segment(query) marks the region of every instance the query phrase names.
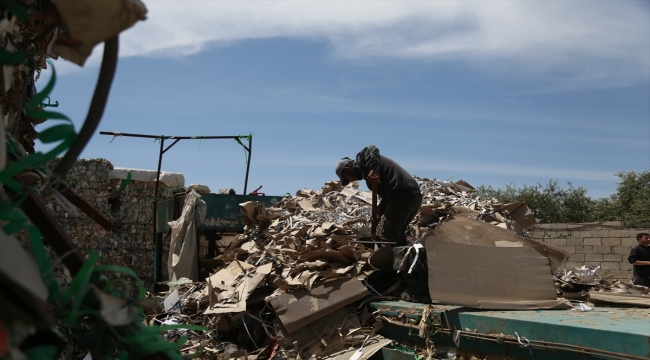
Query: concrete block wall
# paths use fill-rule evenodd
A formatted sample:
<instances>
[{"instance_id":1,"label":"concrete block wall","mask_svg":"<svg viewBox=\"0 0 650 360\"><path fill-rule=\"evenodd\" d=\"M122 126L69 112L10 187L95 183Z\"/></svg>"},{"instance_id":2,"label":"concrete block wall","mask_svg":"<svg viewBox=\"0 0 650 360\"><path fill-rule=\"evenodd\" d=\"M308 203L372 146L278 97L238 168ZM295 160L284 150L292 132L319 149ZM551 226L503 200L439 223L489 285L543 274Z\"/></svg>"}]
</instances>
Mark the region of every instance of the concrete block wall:
<instances>
[{"instance_id":1,"label":"concrete block wall","mask_svg":"<svg viewBox=\"0 0 650 360\"><path fill-rule=\"evenodd\" d=\"M550 243L567 251L569 256L564 266L568 270L584 265L591 266L600 266L603 271L601 275L610 275L613 279L630 280L632 276L632 266L627 259L632 248L637 245L636 234L642 232L650 232L650 229L626 229L623 222L615 221L614 222L575 224L542 224L532 229L529 235L535 241Z\"/></svg>"},{"instance_id":2,"label":"concrete block wall","mask_svg":"<svg viewBox=\"0 0 650 360\"><path fill-rule=\"evenodd\" d=\"M97 210L113 222L115 228L110 232L105 230L83 212L79 212L79 217L70 214L54 200L50 200L46 205L71 239L86 256L95 251L101 254L98 263L102 265L117 265L127 267L135 271L144 282L147 290L152 291L153 283L154 240L153 235L153 205L155 182L130 181L120 196L120 206L112 209L108 196L121 186L123 180L109 178L109 173L114 167L107 159L79 159L70 171L67 178L68 185ZM173 198L173 190L161 183L159 189L159 199ZM109 277L126 278L122 273L110 273ZM163 257L163 273L166 273L166 251ZM58 159L49 164L52 169L56 164ZM126 276L128 282L134 283Z\"/></svg>"}]
</instances>

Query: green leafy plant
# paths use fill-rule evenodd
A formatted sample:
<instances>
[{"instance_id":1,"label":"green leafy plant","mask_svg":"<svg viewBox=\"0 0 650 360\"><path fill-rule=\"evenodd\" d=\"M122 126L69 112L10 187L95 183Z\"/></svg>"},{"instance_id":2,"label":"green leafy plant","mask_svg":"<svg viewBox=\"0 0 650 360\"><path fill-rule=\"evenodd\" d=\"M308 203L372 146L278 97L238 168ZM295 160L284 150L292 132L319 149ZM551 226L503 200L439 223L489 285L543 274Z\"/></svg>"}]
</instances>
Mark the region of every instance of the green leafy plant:
<instances>
[{"instance_id":1,"label":"green leafy plant","mask_svg":"<svg viewBox=\"0 0 650 360\"><path fill-rule=\"evenodd\" d=\"M83 344L96 359L113 359L115 354L121 360L142 358L154 354L159 354L169 359L181 359L180 350L187 338L181 338L175 343L167 342L162 336L165 332L181 328L202 331L209 331L200 327L188 325L146 326L143 321L145 316L140 304L145 295L143 283L133 270L123 267L107 265L103 266L95 265L99 258L98 253L91 253L81 269L67 289L62 291L53 276L53 263L43 243L41 234L38 228L29 222L27 216L18 208L25 199L26 194L21 184L14 177L26 170L38 168L47 173L46 163L67 150L77 137L72 121L66 116L60 113L42 110L40 105L53 89L56 82L56 74L53 70L51 79L45 88L26 103L25 108L28 115L33 118L56 120L64 120L63 124L55 125L40 132L39 139L44 143L59 143L48 152L39 152L23 157L17 152L13 141L6 141L7 154L11 154L15 160L0 172L0 182L15 194L10 200L0 203L0 217L3 229L8 235L24 229L27 233L32 245L33 253L41 275L49 293L49 299L56 309L56 316L71 328L73 337ZM110 316L105 314L106 306L102 302L104 298L112 299L133 309L135 314L128 322L114 325ZM138 288L138 296L134 299L129 297L129 288L121 290L117 285L120 280L110 280L105 276L104 272L120 272L136 279ZM24 353L31 359L55 359L57 355L57 347L48 345L27 349Z\"/></svg>"}]
</instances>

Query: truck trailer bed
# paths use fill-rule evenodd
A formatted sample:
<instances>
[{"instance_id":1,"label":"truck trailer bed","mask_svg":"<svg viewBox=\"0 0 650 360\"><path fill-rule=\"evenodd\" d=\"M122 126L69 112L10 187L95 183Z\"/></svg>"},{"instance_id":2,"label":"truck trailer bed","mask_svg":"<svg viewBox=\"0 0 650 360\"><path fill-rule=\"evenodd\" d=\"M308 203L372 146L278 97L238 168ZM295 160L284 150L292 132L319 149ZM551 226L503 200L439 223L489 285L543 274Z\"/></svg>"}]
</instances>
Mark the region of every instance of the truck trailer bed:
<instances>
[{"instance_id":1,"label":"truck trailer bed","mask_svg":"<svg viewBox=\"0 0 650 360\"><path fill-rule=\"evenodd\" d=\"M371 307L381 316L385 325L379 332L390 339L424 342L428 338L437 346L465 349L477 352L529 359L650 359L650 309L632 308L597 307L589 311L555 310L493 311L446 305L429 305L397 301L378 301L371 303ZM387 350L382 352L385 358L401 358L400 352ZM413 358L412 354L403 353L409 359ZM421 322L424 313L426 317L425 323Z\"/></svg>"}]
</instances>

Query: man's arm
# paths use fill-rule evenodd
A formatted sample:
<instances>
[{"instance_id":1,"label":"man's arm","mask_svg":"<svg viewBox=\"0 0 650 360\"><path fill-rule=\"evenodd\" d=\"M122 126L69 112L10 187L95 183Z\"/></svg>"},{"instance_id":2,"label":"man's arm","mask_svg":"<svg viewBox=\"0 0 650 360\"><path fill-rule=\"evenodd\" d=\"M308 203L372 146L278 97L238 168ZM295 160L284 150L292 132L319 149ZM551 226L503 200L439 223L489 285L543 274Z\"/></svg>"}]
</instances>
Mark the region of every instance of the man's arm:
<instances>
[{"instance_id":1,"label":"man's arm","mask_svg":"<svg viewBox=\"0 0 650 360\"><path fill-rule=\"evenodd\" d=\"M631 263L632 265L639 266L650 266L650 261L636 260L635 262Z\"/></svg>"},{"instance_id":2,"label":"man's arm","mask_svg":"<svg viewBox=\"0 0 650 360\"><path fill-rule=\"evenodd\" d=\"M642 260L638 260L640 254L638 253L637 248L633 248L628 258L628 260L632 265L639 266L650 266L650 261Z\"/></svg>"}]
</instances>

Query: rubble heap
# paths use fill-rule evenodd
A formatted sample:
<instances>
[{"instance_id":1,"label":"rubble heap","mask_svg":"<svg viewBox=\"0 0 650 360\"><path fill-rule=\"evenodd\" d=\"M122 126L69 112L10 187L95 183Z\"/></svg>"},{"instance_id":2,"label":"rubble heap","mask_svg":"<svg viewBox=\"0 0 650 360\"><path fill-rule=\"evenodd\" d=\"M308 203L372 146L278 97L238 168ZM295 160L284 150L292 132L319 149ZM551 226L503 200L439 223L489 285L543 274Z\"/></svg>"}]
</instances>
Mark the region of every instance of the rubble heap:
<instances>
[{"instance_id":1,"label":"rubble heap","mask_svg":"<svg viewBox=\"0 0 650 360\"><path fill-rule=\"evenodd\" d=\"M246 226L245 233L237 236L224 252L213 259L203 260L202 266L212 268L211 274L201 283L183 279L170 284L170 291L159 295L165 302L165 311L149 317L150 323L173 324L201 324L212 331L211 335L177 329L168 333L171 340L186 334L190 339L185 348L189 352L203 351L201 356L212 358L227 351L230 357L248 355L249 351L270 359L278 350L285 358L337 357L352 351L347 358L365 341L364 349L374 344L380 347L390 342L375 333L382 325L358 303L370 295L399 297L405 289L394 269L392 247L378 247L370 241L371 193L359 191L357 182L344 188L337 182L329 182L320 190L302 190L269 208L257 202L240 203ZM449 215L468 216L511 230L522 229L533 216L522 203L503 205L495 199L485 199L475 194L472 187L463 181L445 182L423 178L417 178L424 196L421 211L410 225L411 239L416 244L432 228ZM408 262L418 262L426 268L426 256L405 256L398 268L406 270L414 267ZM364 351L364 358L371 355Z\"/></svg>"}]
</instances>

